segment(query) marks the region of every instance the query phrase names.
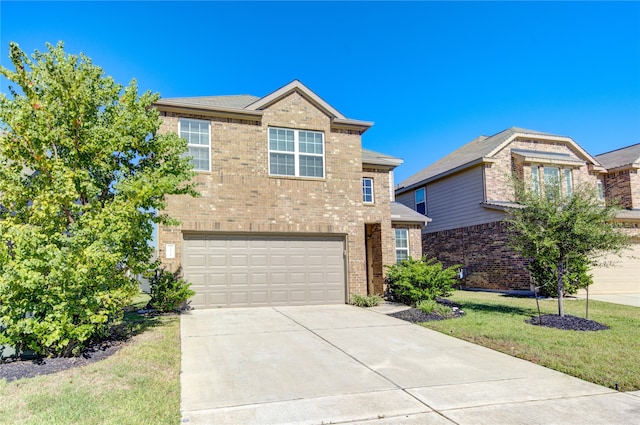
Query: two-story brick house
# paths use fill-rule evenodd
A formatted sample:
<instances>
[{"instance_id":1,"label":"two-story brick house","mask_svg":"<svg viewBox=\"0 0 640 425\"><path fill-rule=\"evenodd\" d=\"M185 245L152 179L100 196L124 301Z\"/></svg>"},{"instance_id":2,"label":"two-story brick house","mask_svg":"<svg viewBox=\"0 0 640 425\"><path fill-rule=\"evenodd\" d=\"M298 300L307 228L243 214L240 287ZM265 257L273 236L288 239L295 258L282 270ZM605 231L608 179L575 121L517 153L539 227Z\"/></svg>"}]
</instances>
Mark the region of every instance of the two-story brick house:
<instances>
[{"instance_id":1,"label":"two-story brick house","mask_svg":"<svg viewBox=\"0 0 640 425\"><path fill-rule=\"evenodd\" d=\"M393 169L402 163L400 159L363 149L360 138L374 123L347 118L299 81L294 81L263 97L244 95L160 99L155 105L164 120L160 131L177 133L188 140L189 155L193 158L200 197L174 196L169 198L165 213L181 221L179 227L160 227L158 231L158 256L172 271L180 268L196 293L191 303L195 307L294 305L348 302L351 294L383 293L384 266L406 256L421 257L421 229L429 219L393 201Z\"/></svg>"},{"instance_id":2,"label":"two-story brick house","mask_svg":"<svg viewBox=\"0 0 640 425\"><path fill-rule=\"evenodd\" d=\"M396 200L434 220L423 231L423 251L425 255L438 258L446 264L463 264L465 277L462 282L466 287L501 290L531 290L531 281L524 259L509 247L507 230L503 221L507 210L515 205L515 195L511 178L515 175L534 189L544 192L546 185L560 183L563 193L570 193L576 185L584 182L603 185L605 168L571 138L513 127L489 137L482 135L400 183L396 189Z\"/></svg>"}]
</instances>

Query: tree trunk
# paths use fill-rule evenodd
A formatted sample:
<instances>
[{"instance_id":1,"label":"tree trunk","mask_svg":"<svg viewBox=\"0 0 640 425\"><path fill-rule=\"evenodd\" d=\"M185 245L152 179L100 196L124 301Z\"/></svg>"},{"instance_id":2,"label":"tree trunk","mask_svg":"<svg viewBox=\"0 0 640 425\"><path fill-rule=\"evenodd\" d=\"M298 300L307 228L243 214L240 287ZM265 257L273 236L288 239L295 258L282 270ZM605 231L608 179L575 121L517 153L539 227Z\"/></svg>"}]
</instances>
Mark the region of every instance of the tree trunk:
<instances>
[{"instance_id":1,"label":"tree trunk","mask_svg":"<svg viewBox=\"0 0 640 425\"><path fill-rule=\"evenodd\" d=\"M560 260L557 265L558 277L557 292L558 290L558 313L560 317L564 317L563 300L563 275L564 269L562 260Z\"/></svg>"}]
</instances>

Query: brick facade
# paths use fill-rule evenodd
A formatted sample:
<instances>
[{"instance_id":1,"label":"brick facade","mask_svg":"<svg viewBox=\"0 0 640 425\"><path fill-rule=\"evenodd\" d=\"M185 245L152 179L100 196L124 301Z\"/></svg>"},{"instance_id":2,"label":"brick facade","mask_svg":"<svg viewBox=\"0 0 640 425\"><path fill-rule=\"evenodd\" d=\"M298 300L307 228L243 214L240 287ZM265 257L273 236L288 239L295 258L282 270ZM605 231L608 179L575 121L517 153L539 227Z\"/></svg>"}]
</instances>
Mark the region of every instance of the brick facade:
<instances>
[{"instance_id":1,"label":"brick facade","mask_svg":"<svg viewBox=\"0 0 640 425\"><path fill-rule=\"evenodd\" d=\"M530 290L530 275L526 268L526 262L519 254L511 249L508 244L509 236L505 225L501 222L483 224L423 234L423 253L429 257L434 257L443 262L446 267L456 264L462 264L466 269L466 278L462 280L463 287L497 290Z\"/></svg>"},{"instance_id":2,"label":"brick facade","mask_svg":"<svg viewBox=\"0 0 640 425\"><path fill-rule=\"evenodd\" d=\"M514 201L514 191L510 180L511 176L522 179L526 183L531 182L531 164L525 162L512 156L511 150L513 149L548 152L562 154L568 154L572 160L584 160L564 143L542 140L516 139L505 148L500 151L493 157L495 161L489 166L485 168L485 180L486 200ZM572 177L574 187L586 183L596 186L597 176L592 174L586 164L578 168L572 167ZM544 164L541 164L540 175L542 176ZM562 168L567 166L558 166Z\"/></svg>"},{"instance_id":3,"label":"brick facade","mask_svg":"<svg viewBox=\"0 0 640 425\"><path fill-rule=\"evenodd\" d=\"M461 264L466 268L467 276L462 283L464 287L497 290L531 290L530 274L526 269L526 261L509 247L509 237L505 226L498 217L488 215L488 210L480 205L480 202L516 202L512 178L520 179L526 184L532 184L532 165L537 166L540 180L540 188L544 193L544 166L550 166L565 169L570 169L573 187L585 184L596 186L598 175L591 170L583 154L567 141L546 140L542 135L540 139L518 136L500 149L489 156L490 160L483 165L482 174L476 177L482 180L484 199L479 199L469 210L469 214L453 224L452 228L434 231L427 227L422 237L423 252L442 261L446 265ZM448 181L451 188L458 187L456 181L460 174L443 178L438 184ZM453 198L444 200L452 211L459 206L460 200ZM547 159L543 156L547 153L563 155ZM560 179L564 189L564 175L561 171ZM543 158L536 158L535 152L542 153ZM525 158L523 154L531 153L531 159ZM478 211L475 215L471 214L471 209ZM441 217L432 216L434 222ZM520 152L516 154L512 150Z\"/></svg>"},{"instance_id":4,"label":"brick facade","mask_svg":"<svg viewBox=\"0 0 640 425\"><path fill-rule=\"evenodd\" d=\"M620 171L616 171L606 174L604 182L605 192L606 199L610 202L616 201L621 207L629 209L640 209L640 176L637 169L627 169Z\"/></svg>"},{"instance_id":5,"label":"brick facade","mask_svg":"<svg viewBox=\"0 0 640 425\"><path fill-rule=\"evenodd\" d=\"M249 233L287 235L340 235L346 240L347 294L367 294L365 224L375 223L379 236L375 258L381 262L377 267L377 273L384 273L383 265L395 262L395 241L390 219L389 169L368 168L363 173L361 137L357 131L333 128L331 118L298 92L294 91L262 110L262 117L245 119L221 118L214 114L196 115L171 111L161 111L163 122L160 132L177 132L179 117L205 119L211 123L211 172L201 172L195 177L201 197L170 196L165 213L179 220L181 225L174 227L160 226L158 234L159 257L172 271L180 267L182 254L181 248L183 232ZM319 131L324 134L324 155L325 177L318 179L270 176L268 168L268 127L279 127ZM374 178L375 205L362 204L362 176ZM175 259L166 259L165 244L175 244ZM381 277L377 277L376 290L380 287Z\"/></svg>"}]
</instances>

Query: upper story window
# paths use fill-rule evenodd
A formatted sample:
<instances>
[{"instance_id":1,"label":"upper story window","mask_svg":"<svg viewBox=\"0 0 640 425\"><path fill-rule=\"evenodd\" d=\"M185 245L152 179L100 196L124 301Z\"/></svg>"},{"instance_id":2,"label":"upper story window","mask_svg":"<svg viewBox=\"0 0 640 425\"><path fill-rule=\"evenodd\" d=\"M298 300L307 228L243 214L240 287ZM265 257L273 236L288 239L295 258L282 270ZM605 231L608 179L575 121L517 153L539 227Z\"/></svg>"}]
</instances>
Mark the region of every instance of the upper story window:
<instances>
[{"instance_id":1,"label":"upper story window","mask_svg":"<svg viewBox=\"0 0 640 425\"><path fill-rule=\"evenodd\" d=\"M540 182L539 177L538 166L534 164L531 168L532 178L532 189L534 193L539 194L540 192Z\"/></svg>"},{"instance_id":2,"label":"upper story window","mask_svg":"<svg viewBox=\"0 0 640 425\"><path fill-rule=\"evenodd\" d=\"M194 170L199 171L210 171L210 122L203 120L179 118L179 136L187 140L188 146L188 155L192 157L191 161L194 166Z\"/></svg>"},{"instance_id":3,"label":"upper story window","mask_svg":"<svg viewBox=\"0 0 640 425\"><path fill-rule=\"evenodd\" d=\"M567 196L571 196L572 194L573 189L572 170L568 168L564 168L566 169L563 169L564 177L563 175L564 190L564 194Z\"/></svg>"},{"instance_id":4,"label":"upper story window","mask_svg":"<svg viewBox=\"0 0 640 425\"><path fill-rule=\"evenodd\" d=\"M403 260L408 259L409 255L408 229L395 229L396 262L399 262Z\"/></svg>"},{"instance_id":5,"label":"upper story window","mask_svg":"<svg viewBox=\"0 0 640 425\"><path fill-rule=\"evenodd\" d=\"M420 188L415 191L415 203L416 211L421 214L425 215L426 213L426 201L425 190L424 188Z\"/></svg>"},{"instance_id":6,"label":"upper story window","mask_svg":"<svg viewBox=\"0 0 640 425\"><path fill-rule=\"evenodd\" d=\"M271 175L322 178L324 177L324 138L322 132L277 128L269 128L269 171Z\"/></svg>"},{"instance_id":7,"label":"upper story window","mask_svg":"<svg viewBox=\"0 0 640 425\"><path fill-rule=\"evenodd\" d=\"M362 180L363 202L366 203L370 204L374 203L373 180L372 178L363 178Z\"/></svg>"},{"instance_id":8,"label":"upper story window","mask_svg":"<svg viewBox=\"0 0 640 425\"><path fill-rule=\"evenodd\" d=\"M533 164L531 169L532 185L533 192L538 193L544 192L547 197L552 197L558 194L565 196L572 196L573 188L572 168L561 168L553 166L543 166L541 172L538 165Z\"/></svg>"},{"instance_id":9,"label":"upper story window","mask_svg":"<svg viewBox=\"0 0 640 425\"><path fill-rule=\"evenodd\" d=\"M602 201L604 201L605 197L604 189L604 185L602 180L598 179L597 182L597 191L598 199Z\"/></svg>"}]
</instances>

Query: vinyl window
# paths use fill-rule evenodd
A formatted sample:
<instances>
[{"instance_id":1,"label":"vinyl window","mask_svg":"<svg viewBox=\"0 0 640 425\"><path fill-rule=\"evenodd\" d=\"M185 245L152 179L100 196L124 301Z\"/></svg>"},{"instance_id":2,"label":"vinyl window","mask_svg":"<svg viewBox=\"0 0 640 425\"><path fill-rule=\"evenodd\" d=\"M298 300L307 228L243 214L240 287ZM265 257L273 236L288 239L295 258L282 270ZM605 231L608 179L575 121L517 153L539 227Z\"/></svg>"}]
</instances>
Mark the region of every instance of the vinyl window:
<instances>
[{"instance_id":1,"label":"vinyl window","mask_svg":"<svg viewBox=\"0 0 640 425\"><path fill-rule=\"evenodd\" d=\"M415 201L416 211L421 214L425 215L426 213L426 199L425 190L424 188L420 188L415 191Z\"/></svg>"},{"instance_id":2,"label":"vinyl window","mask_svg":"<svg viewBox=\"0 0 640 425\"><path fill-rule=\"evenodd\" d=\"M269 128L269 175L303 177L324 178L324 138L322 132L277 128Z\"/></svg>"},{"instance_id":3,"label":"vinyl window","mask_svg":"<svg viewBox=\"0 0 640 425\"><path fill-rule=\"evenodd\" d=\"M363 178L362 180L363 202L366 203L370 204L374 203L373 178Z\"/></svg>"},{"instance_id":4,"label":"vinyl window","mask_svg":"<svg viewBox=\"0 0 640 425\"><path fill-rule=\"evenodd\" d=\"M210 125L209 121L202 120L181 118L179 121L179 136L187 140L188 152L185 154L191 157L191 162L194 166L194 170L199 171L210 171Z\"/></svg>"},{"instance_id":5,"label":"vinyl window","mask_svg":"<svg viewBox=\"0 0 640 425\"><path fill-rule=\"evenodd\" d=\"M395 244L396 258L396 262L400 262L406 259L408 259L409 255L408 229L395 229Z\"/></svg>"}]
</instances>

